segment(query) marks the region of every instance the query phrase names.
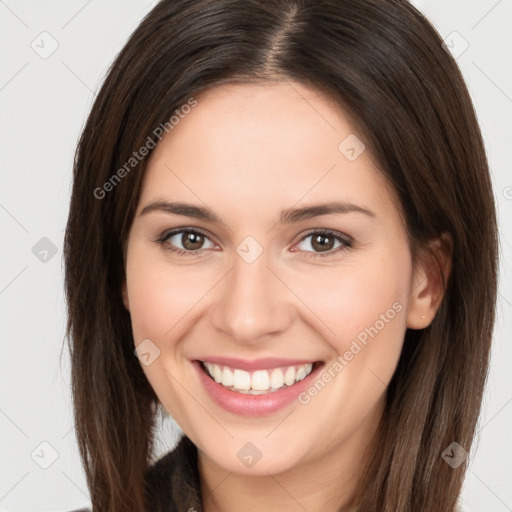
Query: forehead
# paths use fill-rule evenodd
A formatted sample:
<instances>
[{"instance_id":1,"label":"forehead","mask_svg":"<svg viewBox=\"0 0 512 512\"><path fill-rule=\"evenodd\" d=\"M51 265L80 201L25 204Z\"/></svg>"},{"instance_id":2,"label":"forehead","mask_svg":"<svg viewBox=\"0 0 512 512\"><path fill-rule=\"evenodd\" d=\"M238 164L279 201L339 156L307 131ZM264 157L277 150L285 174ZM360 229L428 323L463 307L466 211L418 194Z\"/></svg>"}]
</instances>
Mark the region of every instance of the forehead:
<instances>
[{"instance_id":1,"label":"forehead","mask_svg":"<svg viewBox=\"0 0 512 512\"><path fill-rule=\"evenodd\" d=\"M151 156L144 180L141 202L164 196L168 199L193 200L224 206L228 198L230 206L244 208L269 208L273 205L282 209L300 203L334 200L357 202L385 216L393 213L396 203L392 191L379 171L367 149L354 159L354 152L346 153L347 143L359 153L364 142L340 107L319 92L293 82L259 84L226 84L209 89L196 96L197 105L179 120L157 146Z\"/></svg>"}]
</instances>

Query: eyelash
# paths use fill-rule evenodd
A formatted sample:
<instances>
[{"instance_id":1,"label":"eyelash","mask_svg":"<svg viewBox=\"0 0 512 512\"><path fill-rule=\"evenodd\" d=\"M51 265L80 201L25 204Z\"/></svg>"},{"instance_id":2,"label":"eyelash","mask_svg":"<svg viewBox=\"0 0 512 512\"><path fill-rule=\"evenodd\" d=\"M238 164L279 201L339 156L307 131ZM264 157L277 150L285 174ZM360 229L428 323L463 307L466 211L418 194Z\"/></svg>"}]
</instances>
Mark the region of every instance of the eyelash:
<instances>
[{"instance_id":1,"label":"eyelash","mask_svg":"<svg viewBox=\"0 0 512 512\"><path fill-rule=\"evenodd\" d=\"M310 232L303 236L298 243L299 243L311 236L320 235L334 238L342 244L341 246L337 248L324 253L311 253L311 251L305 251L312 254L305 255L309 258L328 257L353 247L353 243L351 239L345 236L341 236L338 232L325 229L319 229ZM169 246L165 246L168 239L179 233L191 233L203 236L209 239L209 236L204 232L196 228L192 229L180 228L170 231L165 232L154 241L163 246L166 250L179 256L183 256L187 257L195 255L206 249L201 249L194 251L188 251L179 249Z\"/></svg>"}]
</instances>

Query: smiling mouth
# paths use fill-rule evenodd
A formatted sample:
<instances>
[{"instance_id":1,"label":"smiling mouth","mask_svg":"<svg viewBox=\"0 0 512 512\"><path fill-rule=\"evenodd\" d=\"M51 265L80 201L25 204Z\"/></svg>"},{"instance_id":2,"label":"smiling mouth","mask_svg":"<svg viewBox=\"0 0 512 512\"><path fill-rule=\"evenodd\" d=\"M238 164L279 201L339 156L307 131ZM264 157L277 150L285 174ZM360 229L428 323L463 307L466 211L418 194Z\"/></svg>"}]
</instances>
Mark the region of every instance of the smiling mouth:
<instances>
[{"instance_id":1,"label":"smiling mouth","mask_svg":"<svg viewBox=\"0 0 512 512\"><path fill-rule=\"evenodd\" d=\"M321 361L299 365L286 366L264 370L257 370L251 372L205 361L199 361L204 372L213 380L227 389L238 393L256 395L267 394L291 387L305 378L314 370L319 366L323 364Z\"/></svg>"}]
</instances>

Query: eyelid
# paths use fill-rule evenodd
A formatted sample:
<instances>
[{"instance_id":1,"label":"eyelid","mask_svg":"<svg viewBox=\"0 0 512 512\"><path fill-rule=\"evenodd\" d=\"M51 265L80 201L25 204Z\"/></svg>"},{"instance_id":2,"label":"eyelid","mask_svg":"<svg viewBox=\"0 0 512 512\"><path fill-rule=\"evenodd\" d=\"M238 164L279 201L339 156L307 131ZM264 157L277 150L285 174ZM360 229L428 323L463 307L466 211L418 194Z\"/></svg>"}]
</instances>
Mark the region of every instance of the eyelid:
<instances>
[{"instance_id":1,"label":"eyelid","mask_svg":"<svg viewBox=\"0 0 512 512\"><path fill-rule=\"evenodd\" d=\"M165 231L159 236L156 238L155 242L163 244L167 242L167 240L178 234L183 233L190 233L199 234L211 241L212 243L217 244L208 233L200 228L190 227L182 227L180 228L176 228L169 230ZM205 249L200 249L196 251L184 251L181 249L176 249L176 251L180 251L185 252L192 254L198 254Z\"/></svg>"},{"instance_id":2,"label":"eyelid","mask_svg":"<svg viewBox=\"0 0 512 512\"><path fill-rule=\"evenodd\" d=\"M341 242L341 246L331 250L323 252L305 251L305 258L329 257L329 256L333 257L339 255L339 253L353 247L353 239L350 237L336 230L325 228L315 228L301 235L299 240L294 245L299 244L307 238L313 235L320 235L332 237ZM299 250L295 250L292 252L299 252Z\"/></svg>"},{"instance_id":3,"label":"eyelid","mask_svg":"<svg viewBox=\"0 0 512 512\"><path fill-rule=\"evenodd\" d=\"M302 241L309 236L317 234L322 234L334 237L346 243L352 243L352 238L345 234L333 229L325 228L314 228L309 230L305 233L300 235L300 237L297 243Z\"/></svg>"}]
</instances>

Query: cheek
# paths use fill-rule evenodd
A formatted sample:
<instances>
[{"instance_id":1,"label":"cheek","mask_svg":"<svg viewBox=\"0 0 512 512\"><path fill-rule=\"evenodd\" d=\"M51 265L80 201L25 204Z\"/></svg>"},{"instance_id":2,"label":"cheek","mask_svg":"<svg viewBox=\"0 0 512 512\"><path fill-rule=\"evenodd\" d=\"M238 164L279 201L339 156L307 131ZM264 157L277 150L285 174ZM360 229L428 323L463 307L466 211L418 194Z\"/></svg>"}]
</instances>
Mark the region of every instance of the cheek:
<instances>
[{"instance_id":1,"label":"cheek","mask_svg":"<svg viewBox=\"0 0 512 512\"><path fill-rule=\"evenodd\" d=\"M401 256L379 257L375 254L357 261L357 265L318 274L314 282L301 280L301 292L307 299L307 304L318 316L313 329L322 333L324 341L333 348L333 357L328 363L320 382L314 382L301 398L303 404L311 404L313 412L310 417L322 418L321 423L332 425L332 418L336 417L336 425L344 425L343 436L357 428L368 414L377 407L393 375L401 353L406 326L406 302L409 280L408 253L404 252ZM330 406L324 412L327 402ZM378 261L378 265L371 264Z\"/></svg>"},{"instance_id":2,"label":"cheek","mask_svg":"<svg viewBox=\"0 0 512 512\"><path fill-rule=\"evenodd\" d=\"M405 309L405 300L407 296L409 278L406 264L391 263L384 269L382 265L365 265L359 261L357 265L341 269L329 269L324 272L316 272L314 276L303 274L295 281L295 290L300 297L304 297L304 301L324 324L326 328L325 333L332 339L342 341L350 335L354 335L379 321L382 315L387 318L394 318L398 310Z\"/></svg>"},{"instance_id":3,"label":"cheek","mask_svg":"<svg viewBox=\"0 0 512 512\"><path fill-rule=\"evenodd\" d=\"M171 331L173 339L180 326L185 323L187 315L192 312L194 307L207 292L210 287L206 281L197 277L201 272L194 271L187 272L187 268L177 271L171 267L159 258L138 258L135 249L127 266L127 283L133 332L136 343L145 338L160 340L168 339Z\"/></svg>"},{"instance_id":4,"label":"cheek","mask_svg":"<svg viewBox=\"0 0 512 512\"><path fill-rule=\"evenodd\" d=\"M186 372L190 370L180 364L179 341L190 327L190 318L194 306L209 289L203 280L191 279L192 274L174 270L159 256L154 257L141 247L134 245L130 250L126 270L128 298L135 347L148 339L153 343L145 346L150 346L151 359L150 364L141 364L142 369L160 401L173 418L182 428L189 423L185 412L190 406L188 394L183 394L181 384L191 377Z\"/></svg>"},{"instance_id":5,"label":"cheek","mask_svg":"<svg viewBox=\"0 0 512 512\"><path fill-rule=\"evenodd\" d=\"M394 334L401 331L402 321L404 307L405 287L399 285L400 273L393 279L385 279L392 276L377 275L373 276L367 273L357 280L357 276L352 276L344 282L343 291L336 308L331 308L325 312L331 315L333 329L337 334L336 338L344 341L358 339L363 345L368 338L378 336L394 340ZM339 348L344 350L346 343L342 343Z\"/></svg>"},{"instance_id":6,"label":"cheek","mask_svg":"<svg viewBox=\"0 0 512 512\"><path fill-rule=\"evenodd\" d=\"M354 259L354 263L338 268L329 268L324 272L315 272L314 281L303 275L298 282L296 290L297 294L306 298L305 303L316 315L315 327L334 350L347 364L346 373L356 380L362 378L362 371L371 368L382 381L386 382L390 379L400 355L406 328L406 307L410 283L410 255L406 244L399 250L398 244L393 247L381 246L376 250Z\"/></svg>"}]
</instances>

